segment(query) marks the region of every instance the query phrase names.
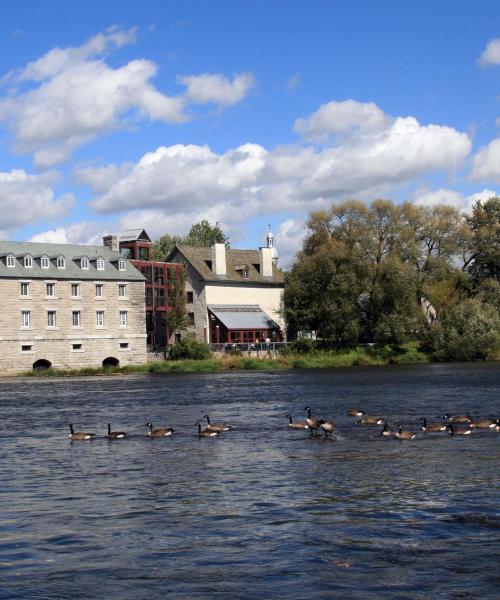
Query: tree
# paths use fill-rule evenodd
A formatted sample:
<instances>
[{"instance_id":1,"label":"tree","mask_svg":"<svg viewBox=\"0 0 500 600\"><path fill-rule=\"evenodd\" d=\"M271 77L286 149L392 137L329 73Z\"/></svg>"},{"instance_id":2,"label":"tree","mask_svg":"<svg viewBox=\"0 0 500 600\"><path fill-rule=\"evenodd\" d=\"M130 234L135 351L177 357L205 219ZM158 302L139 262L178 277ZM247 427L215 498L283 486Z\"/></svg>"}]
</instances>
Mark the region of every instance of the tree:
<instances>
[{"instance_id":1,"label":"tree","mask_svg":"<svg viewBox=\"0 0 500 600\"><path fill-rule=\"evenodd\" d=\"M476 282L480 282L485 279L490 278L500 280L500 197L493 197L484 202L478 201L473 208L471 216L466 218L471 230L471 248L472 258L469 271Z\"/></svg>"},{"instance_id":2,"label":"tree","mask_svg":"<svg viewBox=\"0 0 500 600\"><path fill-rule=\"evenodd\" d=\"M167 332L167 342L174 332L185 329L187 324L186 307L185 282L185 269L168 268L167 282L168 286L168 303L169 309L164 313L163 317Z\"/></svg>"},{"instance_id":3,"label":"tree","mask_svg":"<svg viewBox=\"0 0 500 600\"><path fill-rule=\"evenodd\" d=\"M165 234L153 243L153 247L152 254L153 260L164 261L176 245L185 245L199 247L210 247L215 243L224 243L229 247L229 239L222 230L218 222L213 226L207 220L203 220L192 226L186 236L180 236Z\"/></svg>"},{"instance_id":4,"label":"tree","mask_svg":"<svg viewBox=\"0 0 500 600\"><path fill-rule=\"evenodd\" d=\"M177 245L183 243L183 238L179 236L173 236L169 234L165 234L153 243L152 252L152 259L155 261L164 261L171 252L175 247Z\"/></svg>"}]
</instances>

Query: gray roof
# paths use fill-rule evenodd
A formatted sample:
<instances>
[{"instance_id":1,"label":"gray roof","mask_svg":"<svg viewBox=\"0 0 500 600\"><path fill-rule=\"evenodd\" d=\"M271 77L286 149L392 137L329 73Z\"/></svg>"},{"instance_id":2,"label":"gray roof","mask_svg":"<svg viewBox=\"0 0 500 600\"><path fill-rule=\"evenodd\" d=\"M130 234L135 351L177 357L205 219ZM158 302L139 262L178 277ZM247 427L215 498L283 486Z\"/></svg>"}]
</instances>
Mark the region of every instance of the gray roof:
<instances>
[{"instance_id":1,"label":"gray roof","mask_svg":"<svg viewBox=\"0 0 500 600\"><path fill-rule=\"evenodd\" d=\"M120 242L128 242L141 240L151 242L151 240L148 235L144 229L131 229L129 230L125 230L120 234L119 239Z\"/></svg>"},{"instance_id":2,"label":"gray roof","mask_svg":"<svg viewBox=\"0 0 500 600\"><path fill-rule=\"evenodd\" d=\"M180 253L192 266L200 275L203 280L208 281L223 281L236 282L245 284L252 283L262 283L284 285L284 273L273 264L273 277L263 277L255 266L260 264L260 254L259 250L251 250L226 248L226 275L216 275L206 262L212 260L212 248L184 246L177 246L167 258L167 261L176 260L176 254ZM241 268L243 266L248 266L248 278L243 278Z\"/></svg>"},{"instance_id":3,"label":"gray roof","mask_svg":"<svg viewBox=\"0 0 500 600\"><path fill-rule=\"evenodd\" d=\"M107 280L144 281L144 277L135 267L118 252L112 251L109 247L103 246L25 242L0 241L0 278L55 279L90 280ZM25 268L22 258L28 254L33 257L33 268ZM55 259L61 256L65 258L66 265L64 269L56 268ZM16 263L14 267L7 267L6 258L10 253L16 257ZM95 260L101 256L105 262L105 270L97 270ZM46 256L50 258L49 268L41 268L40 262L41 256ZM81 269L80 264L81 257L89 258L89 269ZM121 272L118 268L119 259L125 260L125 270Z\"/></svg>"},{"instance_id":4,"label":"gray roof","mask_svg":"<svg viewBox=\"0 0 500 600\"><path fill-rule=\"evenodd\" d=\"M209 310L229 329L279 329L279 325L262 310L259 305L208 305Z\"/></svg>"}]
</instances>

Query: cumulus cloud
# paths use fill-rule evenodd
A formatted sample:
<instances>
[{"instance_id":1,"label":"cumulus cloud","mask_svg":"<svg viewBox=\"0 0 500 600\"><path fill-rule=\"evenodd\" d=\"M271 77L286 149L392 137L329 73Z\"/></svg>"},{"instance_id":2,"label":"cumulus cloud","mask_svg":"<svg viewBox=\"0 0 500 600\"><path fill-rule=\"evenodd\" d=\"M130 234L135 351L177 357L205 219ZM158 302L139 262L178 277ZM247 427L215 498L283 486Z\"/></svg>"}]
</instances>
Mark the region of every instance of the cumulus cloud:
<instances>
[{"instance_id":1,"label":"cumulus cloud","mask_svg":"<svg viewBox=\"0 0 500 600\"><path fill-rule=\"evenodd\" d=\"M231 80L220 74L214 74L204 73L200 75L178 76L177 81L187 87L185 94L187 98L197 104L213 103L221 107L227 107L235 105L245 97L254 84L254 76L250 73L242 73L235 76Z\"/></svg>"},{"instance_id":2,"label":"cumulus cloud","mask_svg":"<svg viewBox=\"0 0 500 600\"><path fill-rule=\"evenodd\" d=\"M305 227L305 220L295 218L293 219L287 219L279 224L275 237L275 244L279 254L279 263L281 267L287 269L293 264L297 252L301 249L306 232Z\"/></svg>"},{"instance_id":3,"label":"cumulus cloud","mask_svg":"<svg viewBox=\"0 0 500 600\"><path fill-rule=\"evenodd\" d=\"M418 191L415 195L415 203L419 205L431 207L440 204L444 204L452 206L458 210L469 213L477 201L485 201L497 195L495 191L487 189L466 196L459 192L443 188L436 190L424 190Z\"/></svg>"},{"instance_id":4,"label":"cumulus cloud","mask_svg":"<svg viewBox=\"0 0 500 600\"><path fill-rule=\"evenodd\" d=\"M134 60L119 68L110 68L102 58L111 48L131 43L135 38L135 30L122 31L114 29L93 37L83 46L75 48L55 48L39 59L29 64L14 78L9 79L9 93L0 103L0 119L8 123L16 141L16 151L23 153L33 153L36 166L45 167L62 162L78 147L92 139L98 134L124 127L129 120L131 111L140 116L169 123L185 121L183 98L170 97L157 90L149 81L156 75L156 65L148 60ZM26 91L22 84L27 82L31 84Z\"/></svg>"},{"instance_id":5,"label":"cumulus cloud","mask_svg":"<svg viewBox=\"0 0 500 600\"><path fill-rule=\"evenodd\" d=\"M500 181L500 138L496 138L486 146L479 149L472 159L472 168L470 176L472 180L488 181L486 180L496 181Z\"/></svg>"},{"instance_id":6,"label":"cumulus cloud","mask_svg":"<svg viewBox=\"0 0 500 600\"><path fill-rule=\"evenodd\" d=\"M31 175L20 169L7 172L0 172L0 228L5 231L29 224L34 224L35 221L58 219L68 214L74 203L74 198L72 194L64 194L59 199L55 197L52 187L58 177L56 173L46 173L42 175Z\"/></svg>"},{"instance_id":7,"label":"cumulus cloud","mask_svg":"<svg viewBox=\"0 0 500 600\"><path fill-rule=\"evenodd\" d=\"M98 245L102 245L102 238L109 233L115 233L114 227L100 223L84 221L40 232L33 236L29 241L43 243L83 244Z\"/></svg>"},{"instance_id":8,"label":"cumulus cloud","mask_svg":"<svg viewBox=\"0 0 500 600\"><path fill-rule=\"evenodd\" d=\"M489 42L479 58L479 62L482 66L486 67L500 64L500 38L496 38Z\"/></svg>"}]
</instances>

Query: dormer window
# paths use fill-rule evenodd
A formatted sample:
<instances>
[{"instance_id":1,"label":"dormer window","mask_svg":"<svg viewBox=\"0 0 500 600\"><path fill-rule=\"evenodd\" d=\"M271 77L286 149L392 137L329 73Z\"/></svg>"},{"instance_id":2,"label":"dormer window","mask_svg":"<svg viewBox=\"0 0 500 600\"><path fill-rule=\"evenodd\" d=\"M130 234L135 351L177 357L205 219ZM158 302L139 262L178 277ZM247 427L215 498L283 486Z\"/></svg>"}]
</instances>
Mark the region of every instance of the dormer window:
<instances>
[{"instance_id":1,"label":"dormer window","mask_svg":"<svg viewBox=\"0 0 500 600\"><path fill-rule=\"evenodd\" d=\"M105 263L103 258L99 257L96 262L96 266L97 270L103 271L105 267Z\"/></svg>"},{"instance_id":2,"label":"dormer window","mask_svg":"<svg viewBox=\"0 0 500 600\"><path fill-rule=\"evenodd\" d=\"M33 264L31 255L26 255L24 258L24 267L27 268L32 268Z\"/></svg>"},{"instance_id":3,"label":"dormer window","mask_svg":"<svg viewBox=\"0 0 500 600\"><path fill-rule=\"evenodd\" d=\"M6 260L7 267L9 267L11 268L15 267L15 256L11 254L8 254Z\"/></svg>"},{"instance_id":4,"label":"dormer window","mask_svg":"<svg viewBox=\"0 0 500 600\"><path fill-rule=\"evenodd\" d=\"M242 274L243 278L249 278L249 271L248 267L244 267L243 271L242 269Z\"/></svg>"},{"instance_id":5,"label":"dormer window","mask_svg":"<svg viewBox=\"0 0 500 600\"><path fill-rule=\"evenodd\" d=\"M89 268L89 259L86 257L82 257L80 260L80 265L82 270L88 270Z\"/></svg>"},{"instance_id":6,"label":"dormer window","mask_svg":"<svg viewBox=\"0 0 500 600\"><path fill-rule=\"evenodd\" d=\"M126 265L125 260L121 259L119 259L118 262L118 270L121 271L125 271L126 267Z\"/></svg>"},{"instance_id":7,"label":"dormer window","mask_svg":"<svg viewBox=\"0 0 500 600\"><path fill-rule=\"evenodd\" d=\"M41 268L47 269L50 265L49 257L45 255L41 257L41 261L40 262Z\"/></svg>"},{"instance_id":8,"label":"dormer window","mask_svg":"<svg viewBox=\"0 0 500 600\"><path fill-rule=\"evenodd\" d=\"M62 269L66 268L65 267L65 258L62 256L58 256L56 262L57 268Z\"/></svg>"}]
</instances>

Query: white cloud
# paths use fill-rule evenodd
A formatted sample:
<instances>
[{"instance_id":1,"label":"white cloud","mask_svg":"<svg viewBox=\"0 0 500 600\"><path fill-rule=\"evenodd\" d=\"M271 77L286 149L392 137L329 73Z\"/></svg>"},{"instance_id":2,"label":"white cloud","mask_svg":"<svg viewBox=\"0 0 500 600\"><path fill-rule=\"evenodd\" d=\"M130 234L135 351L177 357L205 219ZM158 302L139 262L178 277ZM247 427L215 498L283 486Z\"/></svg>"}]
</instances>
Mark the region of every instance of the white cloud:
<instances>
[{"instance_id":1,"label":"white cloud","mask_svg":"<svg viewBox=\"0 0 500 600\"><path fill-rule=\"evenodd\" d=\"M297 119L293 129L306 139L313 140L324 140L331 134L344 134L351 133L355 130L364 131L376 131L386 128L391 120L382 110L373 103L363 103L352 100L338 102L332 101L323 105L309 117Z\"/></svg>"},{"instance_id":2,"label":"white cloud","mask_svg":"<svg viewBox=\"0 0 500 600\"><path fill-rule=\"evenodd\" d=\"M82 221L48 230L38 233L30 238L30 242L50 243L102 245L102 238L106 235L112 233L116 233L115 227L101 223L86 221Z\"/></svg>"},{"instance_id":3,"label":"white cloud","mask_svg":"<svg viewBox=\"0 0 500 600\"><path fill-rule=\"evenodd\" d=\"M11 83L9 94L0 103L0 120L7 121L16 141L16 151L23 153L34 153L35 164L45 167L64 161L77 148L101 133L124 127L131 120L131 111L135 111L135 115L170 123L185 121L183 98L166 96L152 86L150 81L156 73L156 65L149 60L134 60L123 66L115 69L108 66L99 56L106 54L110 47L131 43L135 38L135 30L122 31L115 29L95 36L79 48L55 48L39 59L27 65ZM13 86L28 81L32 84L26 92Z\"/></svg>"},{"instance_id":4,"label":"white cloud","mask_svg":"<svg viewBox=\"0 0 500 600\"><path fill-rule=\"evenodd\" d=\"M180 76L176 79L187 87L186 95L189 100L198 104L213 103L221 107L227 107L235 105L245 97L254 84L254 76L250 73L242 73L237 75L231 80L220 74L214 74L204 73L200 75Z\"/></svg>"},{"instance_id":5,"label":"white cloud","mask_svg":"<svg viewBox=\"0 0 500 600\"><path fill-rule=\"evenodd\" d=\"M58 177L56 173L47 173L40 175L31 175L20 169L7 172L0 172L0 228L4 230L11 230L24 225L33 224L37 221L56 219L67 215L74 203L74 197L70 194L65 194L59 198L55 197L52 187Z\"/></svg>"},{"instance_id":6,"label":"white cloud","mask_svg":"<svg viewBox=\"0 0 500 600\"><path fill-rule=\"evenodd\" d=\"M487 67L492 65L496 65L500 64L500 38L496 38L489 42L480 57L479 62L482 66Z\"/></svg>"},{"instance_id":7,"label":"white cloud","mask_svg":"<svg viewBox=\"0 0 500 600\"><path fill-rule=\"evenodd\" d=\"M466 212L470 212L477 201L485 201L497 195L495 191L487 189L466 196L459 192L443 188L436 190L424 190L418 191L415 195L415 204L423 206L434 206L440 204L444 204L452 206L460 211Z\"/></svg>"},{"instance_id":8,"label":"white cloud","mask_svg":"<svg viewBox=\"0 0 500 600\"><path fill-rule=\"evenodd\" d=\"M293 264L296 254L301 248L306 234L305 221L301 219L288 219L279 224L275 237L275 243L279 256L279 264L282 268L287 269Z\"/></svg>"},{"instance_id":9,"label":"white cloud","mask_svg":"<svg viewBox=\"0 0 500 600\"><path fill-rule=\"evenodd\" d=\"M500 138L496 138L486 146L479 149L472 159L472 170L470 176L472 180L479 180L483 181L487 180L496 181L500 181Z\"/></svg>"}]
</instances>

